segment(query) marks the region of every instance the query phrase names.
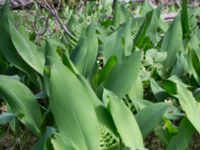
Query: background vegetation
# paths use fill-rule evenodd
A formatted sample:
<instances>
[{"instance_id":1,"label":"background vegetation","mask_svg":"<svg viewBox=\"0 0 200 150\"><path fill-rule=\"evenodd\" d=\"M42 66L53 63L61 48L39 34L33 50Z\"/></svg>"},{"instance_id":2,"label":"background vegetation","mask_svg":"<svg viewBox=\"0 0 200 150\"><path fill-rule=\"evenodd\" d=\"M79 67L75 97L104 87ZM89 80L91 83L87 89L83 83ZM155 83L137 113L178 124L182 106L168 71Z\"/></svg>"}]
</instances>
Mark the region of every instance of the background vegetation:
<instances>
[{"instance_id":1,"label":"background vegetation","mask_svg":"<svg viewBox=\"0 0 200 150\"><path fill-rule=\"evenodd\" d=\"M68 150L103 150L156 149L182 150L187 149L196 150L200 149L199 139L200 127L200 92L199 88L200 82L200 30L199 25L200 9L198 1L152 1L145 2L141 1L121 2L116 0L112 3L104 1L61 1L40 0L29 3L25 0L20 3L8 2L0 9L0 141L0 149L33 149L38 150L43 149Z\"/></svg>"}]
</instances>

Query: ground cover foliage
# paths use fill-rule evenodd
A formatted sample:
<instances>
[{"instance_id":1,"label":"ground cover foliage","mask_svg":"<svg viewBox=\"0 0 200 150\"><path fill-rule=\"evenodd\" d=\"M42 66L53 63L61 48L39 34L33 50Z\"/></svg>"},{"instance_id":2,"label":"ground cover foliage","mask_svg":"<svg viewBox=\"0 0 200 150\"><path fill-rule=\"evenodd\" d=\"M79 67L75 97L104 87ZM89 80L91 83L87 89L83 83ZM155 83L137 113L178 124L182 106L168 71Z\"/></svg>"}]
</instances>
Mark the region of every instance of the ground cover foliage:
<instances>
[{"instance_id":1,"label":"ground cover foliage","mask_svg":"<svg viewBox=\"0 0 200 150\"><path fill-rule=\"evenodd\" d=\"M187 0L183 0L179 5L173 5L168 7L160 6L154 7L148 2L142 4L134 3L122 3L115 0L113 4L102 2L88 2L85 7L73 9L63 5L61 12L49 14L44 8L51 8L42 4L42 8L36 3L31 11L10 11L8 3L0 10L0 94L1 101L0 126L0 137L6 143L4 136L12 131L20 144L16 147L16 142L8 144L13 149L26 149L45 150L49 149L62 150L120 150L165 149L172 150L199 149L200 115L200 32L199 26L200 8L189 6ZM176 11L176 15L168 20L162 15L169 11Z\"/></svg>"}]
</instances>

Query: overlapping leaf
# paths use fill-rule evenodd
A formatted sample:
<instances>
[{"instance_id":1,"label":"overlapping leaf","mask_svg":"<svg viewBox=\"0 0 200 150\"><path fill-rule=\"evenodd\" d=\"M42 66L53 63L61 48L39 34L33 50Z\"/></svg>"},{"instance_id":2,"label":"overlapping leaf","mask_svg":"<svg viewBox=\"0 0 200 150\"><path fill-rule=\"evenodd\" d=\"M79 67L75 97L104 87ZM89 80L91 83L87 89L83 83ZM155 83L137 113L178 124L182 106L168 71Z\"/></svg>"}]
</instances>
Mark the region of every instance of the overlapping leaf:
<instances>
[{"instance_id":1,"label":"overlapping leaf","mask_svg":"<svg viewBox=\"0 0 200 150\"><path fill-rule=\"evenodd\" d=\"M3 8L2 12L0 15L0 35L0 50L1 52L7 60L18 68L26 73L33 80L37 79L36 78L36 74L33 68L30 67L22 58L17 52L10 35L10 27L14 25L11 25L13 20L11 13L8 7L8 6L5 5Z\"/></svg>"},{"instance_id":2,"label":"overlapping leaf","mask_svg":"<svg viewBox=\"0 0 200 150\"><path fill-rule=\"evenodd\" d=\"M111 114L117 129L121 137L123 142L126 146L131 148L134 149L139 148L143 148L144 146L143 142L142 135L139 128L136 120L132 113L127 106L124 105L116 96L111 93L108 96L107 94L109 101L108 108Z\"/></svg>"},{"instance_id":3,"label":"overlapping leaf","mask_svg":"<svg viewBox=\"0 0 200 150\"><path fill-rule=\"evenodd\" d=\"M109 36L106 39L103 48L103 55L105 60L103 61L107 62L110 57L114 55L117 56L117 59L120 60L122 59L120 58L126 54L130 54L132 49L132 42L131 33L132 29L131 27L132 23L132 19L130 19L125 23Z\"/></svg>"},{"instance_id":4,"label":"overlapping leaf","mask_svg":"<svg viewBox=\"0 0 200 150\"><path fill-rule=\"evenodd\" d=\"M155 103L157 104L153 104L146 107L140 111L136 114L136 119L140 128L141 131L144 138L158 125L167 109L167 104L163 103ZM148 123L148 127L147 125Z\"/></svg>"},{"instance_id":5,"label":"overlapping leaf","mask_svg":"<svg viewBox=\"0 0 200 150\"><path fill-rule=\"evenodd\" d=\"M181 50L182 46L182 29L181 25L180 18L178 15L176 18L170 26L170 27L167 32L163 39L161 47L161 51L166 51L167 53L167 57L165 61L164 62L164 68L165 72L169 71L169 69L173 68L173 67L177 60L177 56L179 51Z\"/></svg>"},{"instance_id":6,"label":"overlapping leaf","mask_svg":"<svg viewBox=\"0 0 200 150\"><path fill-rule=\"evenodd\" d=\"M178 133L172 137L171 141L170 139L169 148L167 149L172 150L181 150L179 149L186 150L188 148L189 144L190 141L195 131L195 130L191 123L185 118L183 118L180 123L178 130Z\"/></svg>"},{"instance_id":7,"label":"overlapping leaf","mask_svg":"<svg viewBox=\"0 0 200 150\"><path fill-rule=\"evenodd\" d=\"M195 99L190 91L188 90L187 89L184 85L178 82L177 85L177 91L179 102L181 106L181 107L185 112L188 119L196 129L200 134L200 116L199 118L200 112L200 105Z\"/></svg>"},{"instance_id":8,"label":"overlapping leaf","mask_svg":"<svg viewBox=\"0 0 200 150\"><path fill-rule=\"evenodd\" d=\"M32 92L24 85L18 81L15 80L10 78L10 77L2 75L0 75L0 93L1 95L6 101L10 107L11 111L15 114L18 119L34 132L38 134L40 133L40 127L42 119L41 118L41 114L39 104L38 104L36 99Z\"/></svg>"},{"instance_id":9,"label":"overlapping leaf","mask_svg":"<svg viewBox=\"0 0 200 150\"><path fill-rule=\"evenodd\" d=\"M103 106L84 79L81 75L77 76L71 72L68 68L63 65L53 49L46 49L54 52L47 52L48 56L47 59L51 67L50 72L46 74L46 85L49 92L49 96L51 101L50 105L53 113L55 117L55 121L61 134L68 138L72 142L79 148L84 149L100 149L100 145L98 128L99 126L98 122L108 128L111 121L108 114ZM55 116L67 116L62 119ZM69 116L64 115L69 113ZM92 122L89 125L88 122ZM65 111L62 110L65 109Z\"/></svg>"},{"instance_id":10,"label":"overlapping leaf","mask_svg":"<svg viewBox=\"0 0 200 150\"><path fill-rule=\"evenodd\" d=\"M1 51L8 60L15 65L27 73L31 76L33 75L29 73L31 72L35 73L31 69L33 69L42 75L43 72L44 60L42 53L38 50L36 46L25 38L19 33L14 26L12 16L8 7L8 4L6 4L3 9L2 13L0 16L0 21L2 22L0 25L0 33L1 31L0 40L1 45L0 49Z\"/></svg>"},{"instance_id":11,"label":"overlapping leaf","mask_svg":"<svg viewBox=\"0 0 200 150\"><path fill-rule=\"evenodd\" d=\"M134 52L131 56L127 57L118 65L113 69L111 73L108 77L105 82L105 88L109 89L110 90L114 93L120 98L121 98L130 91L133 85L134 87L134 83L137 79L139 74L140 66L141 52L137 51L139 52Z\"/></svg>"},{"instance_id":12,"label":"overlapping leaf","mask_svg":"<svg viewBox=\"0 0 200 150\"><path fill-rule=\"evenodd\" d=\"M81 85L79 81L75 75L66 67L62 63L54 61L54 62L50 69L50 74L45 74L47 75L47 79L46 83L48 83L47 87L49 91L50 103L50 107L54 116L55 122L59 131L67 138L72 142L80 149L86 150L89 149L100 149L98 130L98 121L96 116L95 109L90 101L86 91ZM61 115L63 117L57 117ZM52 59L54 58L49 58Z\"/></svg>"},{"instance_id":13,"label":"overlapping leaf","mask_svg":"<svg viewBox=\"0 0 200 150\"><path fill-rule=\"evenodd\" d=\"M91 24L88 28L86 32L86 33L85 37L82 38L75 49L71 55L71 59L77 67L82 74L87 78L90 74L93 68L93 66L95 62L97 56L98 48L98 43L95 26L94 24Z\"/></svg>"}]
</instances>

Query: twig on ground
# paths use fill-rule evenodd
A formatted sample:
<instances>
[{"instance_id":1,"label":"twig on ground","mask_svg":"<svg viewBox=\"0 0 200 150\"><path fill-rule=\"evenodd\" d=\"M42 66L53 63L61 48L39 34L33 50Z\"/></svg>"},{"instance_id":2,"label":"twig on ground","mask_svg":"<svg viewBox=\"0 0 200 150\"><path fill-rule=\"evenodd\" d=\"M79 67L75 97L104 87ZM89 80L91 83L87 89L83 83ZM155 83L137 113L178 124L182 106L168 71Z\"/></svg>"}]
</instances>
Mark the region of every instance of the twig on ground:
<instances>
[{"instance_id":1,"label":"twig on ground","mask_svg":"<svg viewBox=\"0 0 200 150\"><path fill-rule=\"evenodd\" d=\"M49 23L50 15L49 15L45 18L39 18L41 19L45 19L45 26L43 30L39 31L37 31L36 27L37 28L36 26L36 22L37 21L33 22L32 27L33 25L33 28L38 36L41 36L45 34L48 29L49 25Z\"/></svg>"},{"instance_id":2,"label":"twig on ground","mask_svg":"<svg viewBox=\"0 0 200 150\"><path fill-rule=\"evenodd\" d=\"M72 33L71 33L67 27L63 24L57 12L57 11L52 3L50 4L45 1L47 0L43 0L43 2L42 2L38 0L36 0L37 3L48 11L56 20L60 25L62 29L63 29L65 33L69 35L71 37L73 37Z\"/></svg>"}]
</instances>

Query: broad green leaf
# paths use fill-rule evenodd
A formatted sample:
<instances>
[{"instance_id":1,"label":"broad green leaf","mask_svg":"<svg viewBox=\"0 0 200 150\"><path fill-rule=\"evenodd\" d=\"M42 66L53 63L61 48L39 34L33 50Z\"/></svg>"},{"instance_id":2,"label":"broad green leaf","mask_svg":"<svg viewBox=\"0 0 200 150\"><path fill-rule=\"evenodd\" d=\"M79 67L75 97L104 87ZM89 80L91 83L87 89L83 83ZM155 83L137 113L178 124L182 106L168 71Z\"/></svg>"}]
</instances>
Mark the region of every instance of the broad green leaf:
<instances>
[{"instance_id":1,"label":"broad green leaf","mask_svg":"<svg viewBox=\"0 0 200 150\"><path fill-rule=\"evenodd\" d=\"M132 35L135 31L136 29L137 31L137 26L133 26L133 20L134 19L131 18L127 19L127 20L124 26L122 37L122 44L124 49L123 56L130 56L132 53L133 47L133 43L134 35Z\"/></svg>"},{"instance_id":2,"label":"broad green leaf","mask_svg":"<svg viewBox=\"0 0 200 150\"><path fill-rule=\"evenodd\" d=\"M172 137L169 143L168 150L184 150L188 149L189 143L192 138L193 135L195 131L195 129L189 121L185 118L183 118L180 123L179 127L178 128L178 133Z\"/></svg>"},{"instance_id":3,"label":"broad green leaf","mask_svg":"<svg viewBox=\"0 0 200 150\"><path fill-rule=\"evenodd\" d=\"M67 138L61 134L59 133L55 133L54 138L51 139L51 142L53 146L54 150L78 150L79 148L72 142Z\"/></svg>"},{"instance_id":4,"label":"broad green leaf","mask_svg":"<svg viewBox=\"0 0 200 150\"><path fill-rule=\"evenodd\" d=\"M136 116L135 116L141 131L143 136L143 138L147 137L148 134L158 125L167 109L167 104L165 103L156 103L146 107L137 113Z\"/></svg>"},{"instance_id":5,"label":"broad green leaf","mask_svg":"<svg viewBox=\"0 0 200 150\"><path fill-rule=\"evenodd\" d=\"M179 102L184 112L185 110L186 116L191 123L196 129L200 134L200 116L199 118L200 112L200 105L195 99L190 91L188 90L187 89L184 85L178 82L177 85L177 96L179 100Z\"/></svg>"},{"instance_id":6,"label":"broad green leaf","mask_svg":"<svg viewBox=\"0 0 200 150\"><path fill-rule=\"evenodd\" d=\"M68 53L68 52L65 48L63 44L53 39L49 39L46 41L45 48L46 52L45 54L46 58L46 62L45 63L49 65L53 63L51 62L50 62L49 58L50 58L55 61L59 62L63 62L63 64L67 66L71 71L78 74L79 72L78 70L74 65L69 58Z\"/></svg>"},{"instance_id":7,"label":"broad green leaf","mask_svg":"<svg viewBox=\"0 0 200 150\"><path fill-rule=\"evenodd\" d=\"M147 32L146 33L148 37L149 35L150 40L155 44L157 41L155 32L156 34L157 32L157 31L159 23L159 16L157 12L159 10L155 10L151 13L153 13L152 16L151 21L148 27ZM157 9L159 9L158 7Z\"/></svg>"},{"instance_id":8,"label":"broad green leaf","mask_svg":"<svg viewBox=\"0 0 200 150\"><path fill-rule=\"evenodd\" d=\"M0 90L1 96L5 99L9 106L13 114L14 113L18 119L30 129L34 132L38 134L40 133L40 127L42 119L41 118L41 114L39 104L38 104L36 99L32 92L24 85L18 81L12 79L7 76L1 75L0 76Z\"/></svg>"},{"instance_id":9,"label":"broad green leaf","mask_svg":"<svg viewBox=\"0 0 200 150\"><path fill-rule=\"evenodd\" d=\"M84 65L83 75L87 78L91 72L95 63L97 55L98 49L98 41L96 33L96 29L94 24L90 24L86 32L87 40L87 51L84 62L83 61Z\"/></svg>"},{"instance_id":10,"label":"broad green leaf","mask_svg":"<svg viewBox=\"0 0 200 150\"><path fill-rule=\"evenodd\" d=\"M111 93L107 96L109 100L108 108L111 114L117 129L120 135L125 146L129 147L133 149L142 148L144 147L142 136L136 120L129 108L118 99L115 95L110 92Z\"/></svg>"},{"instance_id":11,"label":"broad green leaf","mask_svg":"<svg viewBox=\"0 0 200 150\"><path fill-rule=\"evenodd\" d=\"M39 52L36 46L21 35L16 29L13 24L9 21L9 27L10 37L15 48L18 54L22 57L25 62L35 70L42 75L43 74L44 58L41 52Z\"/></svg>"},{"instance_id":12,"label":"broad green leaf","mask_svg":"<svg viewBox=\"0 0 200 150\"><path fill-rule=\"evenodd\" d=\"M19 54L16 49L11 38L10 27L11 21L13 21L13 19L7 3L3 8L2 13L0 13L0 34L0 51L8 61L14 65L18 68L23 71L34 81L35 81L37 77L36 73L33 68L28 65Z\"/></svg>"},{"instance_id":13,"label":"broad green leaf","mask_svg":"<svg viewBox=\"0 0 200 150\"><path fill-rule=\"evenodd\" d=\"M105 65L99 73L95 75L97 76L94 77L94 81L97 86L98 86L102 83L104 82L102 81L106 81L105 80L109 75L114 67L115 67L117 63L117 59L116 56L112 56L112 58L111 56Z\"/></svg>"},{"instance_id":14,"label":"broad green leaf","mask_svg":"<svg viewBox=\"0 0 200 150\"><path fill-rule=\"evenodd\" d=\"M153 79L150 79L150 86L153 93L157 101L163 101L169 96L164 89L159 86L157 82Z\"/></svg>"},{"instance_id":15,"label":"broad green leaf","mask_svg":"<svg viewBox=\"0 0 200 150\"><path fill-rule=\"evenodd\" d=\"M150 22L151 21L152 11L149 13L148 14L147 18L146 16L144 22L140 28L140 29L137 34L135 39L134 40L134 46L139 47L137 48L142 48L140 47L144 46L144 43L146 39L146 32Z\"/></svg>"},{"instance_id":16,"label":"broad green leaf","mask_svg":"<svg viewBox=\"0 0 200 150\"><path fill-rule=\"evenodd\" d=\"M73 72L76 74L80 74L80 72L79 71L70 59L70 58L64 55L62 58L63 62L65 65L66 66Z\"/></svg>"},{"instance_id":17,"label":"broad green leaf","mask_svg":"<svg viewBox=\"0 0 200 150\"><path fill-rule=\"evenodd\" d=\"M61 64L62 60L58 53L57 52L57 46L53 43L55 42L51 40L47 40L45 46L45 64L46 66L44 68L44 72L46 75L45 77L44 75L45 89L48 96L49 94L49 82L47 82L49 76L51 72L50 67L51 66L55 63L60 62Z\"/></svg>"},{"instance_id":18,"label":"broad green leaf","mask_svg":"<svg viewBox=\"0 0 200 150\"><path fill-rule=\"evenodd\" d=\"M144 92L143 88L143 84L141 79L139 75L138 76L133 85L131 86L133 87L129 90L128 95L132 101L135 99L143 99L143 92Z\"/></svg>"},{"instance_id":19,"label":"broad green leaf","mask_svg":"<svg viewBox=\"0 0 200 150\"><path fill-rule=\"evenodd\" d=\"M132 40L131 33L132 27L131 29L132 23L132 19L130 19L120 27L110 35L106 38L103 48L103 55L105 59L104 61L107 62L110 57L114 55L117 56L118 61L120 61L122 56L130 54L130 53L132 50Z\"/></svg>"},{"instance_id":20,"label":"broad green leaf","mask_svg":"<svg viewBox=\"0 0 200 150\"><path fill-rule=\"evenodd\" d=\"M71 59L82 74L87 78L90 74L94 65L94 64L96 60L98 49L98 41L96 33L95 25L93 24L91 24L88 28L86 32L86 35L82 38L77 46L71 55Z\"/></svg>"},{"instance_id":21,"label":"broad green leaf","mask_svg":"<svg viewBox=\"0 0 200 150\"><path fill-rule=\"evenodd\" d=\"M106 86L104 87L110 90L114 93L120 98L121 98L130 91L134 83L137 79L139 75L140 67L140 62L141 52L137 51L139 52L134 52L131 56L125 57L125 59L119 64L114 68L109 76L106 80L104 85Z\"/></svg>"},{"instance_id":22,"label":"broad green leaf","mask_svg":"<svg viewBox=\"0 0 200 150\"><path fill-rule=\"evenodd\" d=\"M79 75L77 75L75 79L76 83L74 86L79 87L81 88L84 95L88 97L84 99L86 99L89 100L92 104L95 110L99 123L101 126L105 126L107 128L116 136L115 127L112 121L111 117L109 113L98 98L94 92L91 88L88 82L83 76ZM50 47L46 49L47 61L48 62L47 65L53 65L54 63L56 64L60 62L60 63L62 62L55 50L51 47ZM48 79L51 72L50 68L47 67L46 73L45 80L45 86L49 95L50 95L48 91L49 91L49 84ZM78 96L79 97L75 97L78 99L82 98ZM64 67L61 63L60 65L63 67ZM76 69L75 67L72 69ZM70 89L70 85L68 85L69 87ZM75 71L70 70L73 72ZM69 70L71 68L70 66ZM75 75L76 74L72 75L75 76Z\"/></svg>"},{"instance_id":23,"label":"broad green leaf","mask_svg":"<svg viewBox=\"0 0 200 150\"><path fill-rule=\"evenodd\" d=\"M153 103L151 101L142 99L135 99L133 100L132 101L132 102L137 112L141 111L142 109L148 106L153 105Z\"/></svg>"},{"instance_id":24,"label":"broad green leaf","mask_svg":"<svg viewBox=\"0 0 200 150\"><path fill-rule=\"evenodd\" d=\"M165 91L171 95L175 96L176 98L177 90L177 85L175 84L180 84L184 86L186 88L190 88L192 87L188 85L184 83L183 83L182 79L176 76L171 76L171 77L164 81L163 83L163 87L165 90Z\"/></svg>"},{"instance_id":25,"label":"broad green leaf","mask_svg":"<svg viewBox=\"0 0 200 150\"><path fill-rule=\"evenodd\" d=\"M189 73L193 72L192 64L191 66L190 63L191 65L190 61L192 60L189 60L189 64L187 59L191 59L189 57L189 55L181 53L181 54L177 56L177 60L176 63L171 72L171 75L175 75L179 77L183 77L184 73L189 72Z\"/></svg>"},{"instance_id":26,"label":"broad green leaf","mask_svg":"<svg viewBox=\"0 0 200 150\"><path fill-rule=\"evenodd\" d=\"M120 9L120 4L119 0L114 0L113 3L113 16L114 16L113 20L113 24L115 28L119 27L120 23L121 14Z\"/></svg>"},{"instance_id":27,"label":"broad green leaf","mask_svg":"<svg viewBox=\"0 0 200 150\"><path fill-rule=\"evenodd\" d=\"M87 80L82 77L84 76L79 75L77 76L83 87L88 95L88 98L91 102L95 108L95 109L100 126L105 128L116 137L119 135L116 132L116 127L115 129L114 123L111 116L106 107L105 103L102 103L92 89L89 84Z\"/></svg>"},{"instance_id":28,"label":"broad green leaf","mask_svg":"<svg viewBox=\"0 0 200 150\"><path fill-rule=\"evenodd\" d=\"M121 11L120 22L123 23L125 22L132 17L132 12L131 12L129 7L126 5L121 5Z\"/></svg>"},{"instance_id":29,"label":"broad green leaf","mask_svg":"<svg viewBox=\"0 0 200 150\"><path fill-rule=\"evenodd\" d=\"M68 57L68 52L63 44L58 41L54 39L48 39L47 41L46 39L45 48L45 54L46 60L45 64L50 64L52 63L48 60L50 59L54 59L56 62L56 60L59 61L63 61L64 64L68 61L63 59L65 59L65 57ZM51 57L49 58L46 57Z\"/></svg>"},{"instance_id":30,"label":"broad green leaf","mask_svg":"<svg viewBox=\"0 0 200 150\"><path fill-rule=\"evenodd\" d=\"M148 12L152 11L153 9L152 5L148 2L145 2L142 6L140 11L141 15L145 16Z\"/></svg>"},{"instance_id":31,"label":"broad green leaf","mask_svg":"<svg viewBox=\"0 0 200 150\"><path fill-rule=\"evenodd\" d=\"M65 44L61 42L56 39L52 39L54 38L50 39L52 38L48 39L47 39L45 47L46 45L47 47L47 42L50 46L51 44L52 49L54 49L60 56L61 58L62 56L63 55L68 56L69 58L69 54L68 50L67 50L65 45L63 45Z\"/></svg>"},{"instance_id":32,"label":"broad green leaf","mask_svg":"<svg viewBox=\"0 0 200 150\"><path fill-rule=\"evenodd\" d=\"M163 87L167 93L172 94L170 95L176 94L177 90L176 85L172 80L171 81L169 77L169 80L165 80L163 83Z\"/></svg>"},{"instance_id":33,"label":"broad green leaf","mask_svg":"<svg viewBox=\"0 0 200 150\"><path fill-rule=\"evenodd\" d=\"M164 144L162 145L165 145L165 147L168 145L170 140L173 135L169 133L167 129L165 127L163 130L163 126L157 126L154 130L155 135L158 137L160 142Z\"/></svg>"},{"instance_id":34,"label":"broad green leaf","mask_svg":"<svg viewBox=\"0 0 200 150\"><path fill-rule=\"evenodd\" d=\"M165 19L160 18L159 21L159 27L164 33L168 30L169 26L169 23L164 20Z\"/></svg>"},{"instance_id":35,"label":"broad green leaf","mask_svg":"<svg viewBox=\"0 0 200 150\"><path fill-rule=\"evenodd\" d=\"M70 57L70 58L77 68L78 68L79 72L81 72L82 73L84 69L84 64L85 58L87 51L87 38L88 37L84 36L79 40L79 42L76 47L74 51L72 53Z\"/></svg>"},{"instance_id":36,"label":"broad green leaf","mask_svg":"<svg viewBox=\"0 0 200 150\"><path fill-rule=\"evenodd\" d=\"M145 17L145 19L137 34L135 39L134 40L134 46L138 47L139 48L143 48L146 44L147 40L148 42L148 37L150 37L150 39L154 42L156 41L155 37L155 33L157 29L158 25L158 18L157 14L155 10L151 10L153 11L148 12Z\"/></svg>"},{"instance_id":37,"label":"broad green leaf","mask_svg":"<svg viewBox=\"0 0 200 150\"><path fill-rule=\"evenodd\" d=\"M191 33L191 35L189 43L191 48L195 50L198 54L199 57L200 55L200 53L198 49L199 49L199 45L200 41L198 33L199 34L198 32L200 31L197 29L195 30Z\"/></svg>"},{"instance_id":38,"label":"broad green leaf","mask_svg":"<svg viewBox=\"0 0 200 150\"><path fill-rule=\"evenodd\" d=\"M197 83L200 83L199 75L198 75L199 73L198 71L199 67L198 61L199 63L198 48L197 50L188 48L188 50L187 48L188 52L185 56L186 60L186 64L187 66L185 68L185 72L186 72L193 76Z\"/></svg>"},{"instance_id":39,"label":"broad green leaf","mask_svg":"<svg viewBox=\"0 0 200 150\"><path fill-rule=\"evenodd\" d=\"M193 67L198 76L200 76L200 61L198 56L196 52L197 51L191 50L190 51L191 55L191 59Z\"/></svg>"},{"instance_id":40,"label":"broad green leaf","mask_svg":"<svg viewBox=\"0 0 200 150\"><path fill-rule=\"evenodd\" d=\"M50 65L50 74L46 78L47 81L44 83L48 83L49 92L50 104L50 109L51 109L58 129L60 133L66 137L72 142L80 149L86 150L89 149L100 149L98 129L98 122L94 107L89 98L86 91L80 83L75 74L74 74L66 67L61 63L55 61L51 67ZM62 118L59 117L62 116Z\"/></svg>"},{"instance_id":41,"label":"broad green leaf","mask_svg":"<svg viewBox=\"0 0 200 150\"><path fill-rule=\"evenodd\" d=\"M181 50L182 44L182 30L181 25L180 18L178 15L176 18L170 26L162 42L161 49L161 51L163 51L167 52L167 57L165 61L164 62L164 72L170 71L168 70L172 68L173 68L175 63L176 63L177 59L177 55L180 50Z\"/></svg>"},{"instance_id":42,"label":"broad green leaf","mask_svg":"<svg viewBox=\"0 0 200 150\"><path fill-rule=\"evenodd\" d=\"M7 8L5 8L5 11L3 11L3 17L1 18L8 17L2 28L5 30L7 29L7 31L9 35L10 40L11 40L14 47L17 52L26 63L34 69L41 74L43 73L44 59L41 52L39 52L36 46L37 45L35 45L29 41L24 37L20 34L14 26L13 22L11 20L9 13L10 10ZM4 6L4 7L8 7L6 6L8 5ZM2 20L3 22L3 19Z\"/></svg>"},{"instance_id":43,"label":"broad green leaf","mask_svg":"<svg viewBox=\"0 0 200 150\"><path fill-rule=\"evenodd\" d=\"M132 15L130 11L128 6L126 5L121 4L121 1L119 0L113 0L113 18L112 23L115 28L118 28L121 24L125 22L130 18L132 17ZM109 22L111 21L107 20L108 23L111 23Z\"/></svg>"},{"instance_id":44,"label":"broad green leaf","mask_svg":"<svg viewBox=\"0 0 200 150\"><path fill-rule=\"evenodd\" d=\"M181 18L181 22L182 26L183 34L184 39L188 39L190 35L189 23L188 8L187 9L188 0L182 0L182 5Z\"/></svg>"}]
</instances>

